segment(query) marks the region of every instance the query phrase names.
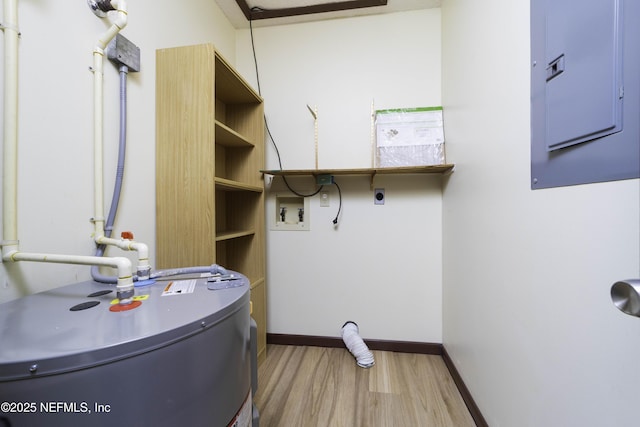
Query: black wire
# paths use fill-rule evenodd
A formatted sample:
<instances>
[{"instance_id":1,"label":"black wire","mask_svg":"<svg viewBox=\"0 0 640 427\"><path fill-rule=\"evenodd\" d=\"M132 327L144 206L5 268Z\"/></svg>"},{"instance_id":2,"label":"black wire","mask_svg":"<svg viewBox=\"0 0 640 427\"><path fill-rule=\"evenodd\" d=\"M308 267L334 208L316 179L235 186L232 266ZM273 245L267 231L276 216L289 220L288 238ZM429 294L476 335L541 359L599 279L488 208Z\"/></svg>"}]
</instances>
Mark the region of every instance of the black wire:
<instances>
[{"instance_id":1,"label":"black wire","mask_svg":"<svg viewBox=\"0 0 640 427\"><path fill-rule=\"evenodd\" d=\"M253 33L252 20L249 20L250 26L250 33L252 49L254 60L256 79L258 88L258 92L260 96L262 96L261 91L260 81L258 68L257 57L255 49L254 37ZM283 170L282 162L279 150L274 138L273 137L268 125L266 114L264 114L263 117L266 129L270 139L275 149L277 157L280 170ZM310 194L302 194L294 190L289 184L286 178L286 176L282 175L283 180L288 189L294 194L300 197L311 197L316 195L323 189L324 185L322 185L314 192Z\"/></svg>"},{"instance_id":2,"label":"black wire","mask_svg":"<svg viewBox=\"0 0 640 427\"><path fill-rule=\"evenodd\" d=\"M311 197L317 195L324 187L324 185L321 185L315 192L308 194L302 194L294 190L289 184L285 176L283 175L282 177L285 184L289 190L290 191L294 194L300 197Z\"/></svg>"},{"instance_id":3,"label":"black wire","mask_svg":"<svg viewBox=\"0 0 640 427\"><path fill-rule=\"evenodd\" d=\"M334 180L334 184L338 190L339 196L339 208L335 218L334 217L333 224L336 225L337 225L339 216L341 211L342 201L341 190L338 184Z\"/></svg>"},{"instance_id":4,"label":"black wire","mask_svg":"<svg viewBox=\"0 0 640 427\"><path fill-rule=\"evenodd\" d=\"M279 167L281 171L283 169L280 155L279 150L271 133L266 116L267 115L263 115L263 117L266 129L270 139L276 151Z\"/></svg>"},{"instance_id":5,"label":"black wire","mask_svg":"<svg viewBox=\"0 0 640 427\"><path fill-rule=\"evenodd\" d=\"M252 20L249 20L250 26L250 32L252 48L255 68L258 91L261 97L261 92L259 75L258 71L257 56L256 56L254 40L253 33Z\"/></svg>"}]
</instances>

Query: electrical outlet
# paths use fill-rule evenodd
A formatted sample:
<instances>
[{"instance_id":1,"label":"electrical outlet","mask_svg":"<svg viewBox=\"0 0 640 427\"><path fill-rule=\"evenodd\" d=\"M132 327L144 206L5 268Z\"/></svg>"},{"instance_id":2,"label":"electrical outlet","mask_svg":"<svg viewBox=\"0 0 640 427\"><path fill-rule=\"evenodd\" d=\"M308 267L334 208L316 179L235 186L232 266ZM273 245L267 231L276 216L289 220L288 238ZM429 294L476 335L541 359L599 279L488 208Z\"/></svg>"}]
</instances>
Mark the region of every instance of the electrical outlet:
<instances>
[{"instance_id":1,"label":"electrical outlet","mask_svg":"<svg viewBox=\"0 0 640 427\"><path fill-rule=\"evenodd\" d=\"M320 192L320 206L323 207L329 207L330 205L330 195L328 191L324 191Z\"/></svg>"},{"instance_id":2,"label":"electrical outlet","mask_svg":"<svg viewBox=\"0 0 640 427\"><path fill-rule=\"evenodd\" d=\"M379 205L384 205L385 201L385 190L382 188L376 188L374 191L374 204Z\"/></svg>"}]
</instances>

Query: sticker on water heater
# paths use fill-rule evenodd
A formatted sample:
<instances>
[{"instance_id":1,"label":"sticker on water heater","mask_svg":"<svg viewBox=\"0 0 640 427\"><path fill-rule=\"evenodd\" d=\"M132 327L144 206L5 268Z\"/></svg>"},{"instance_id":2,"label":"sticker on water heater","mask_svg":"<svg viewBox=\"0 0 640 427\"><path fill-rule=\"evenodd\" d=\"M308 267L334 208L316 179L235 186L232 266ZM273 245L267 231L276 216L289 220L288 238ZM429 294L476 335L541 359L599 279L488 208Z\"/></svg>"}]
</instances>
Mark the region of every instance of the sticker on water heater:
<instances>
[{"instance_id":1,"label":"sticker on water heater","mask_svg":"<svg viewBox=\"0 0 640 427\"><path fill-rule=\"evenodd\" d=\"M131 299L134 301L143 301L148 299L149 297L149 295L136 295ZM117 304L121 301L120 300L116 298L112 300L111 300L110 304L113 305Z\"/></svg>"},{"instance_id":2,"label":"sticker on water heater","mask_svg":"<svg viewBox=\"0 0 640 427\"><path fill-rule=\"evenodd\" d=\"M182 280L178 281L172 281L167 284L162 294L162 296L180 295L183 294L193 293L196 284L196 280Z\"/></svg>"}]
</instances>

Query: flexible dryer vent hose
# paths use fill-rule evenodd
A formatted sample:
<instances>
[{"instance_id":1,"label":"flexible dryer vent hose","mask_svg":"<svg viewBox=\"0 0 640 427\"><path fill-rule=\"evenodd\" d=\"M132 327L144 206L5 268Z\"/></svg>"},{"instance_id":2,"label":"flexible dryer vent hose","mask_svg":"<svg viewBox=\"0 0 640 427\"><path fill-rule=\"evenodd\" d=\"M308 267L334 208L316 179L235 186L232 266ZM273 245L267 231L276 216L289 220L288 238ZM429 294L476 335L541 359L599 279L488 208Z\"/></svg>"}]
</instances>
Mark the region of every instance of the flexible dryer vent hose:
<instances>
[{"instance_id":1,"label":"flexible dryer vent hose","mask_svg":"<svg viewBox=\"0 0 640 427\"><path fill-rule=\"evenodd\" d=\"M368 348L359 334L359 330L357 324L351 321L347 321L343 326L341 332L344 343L348 349L356 359L357 365L364 368L371 368L375 363L373 355Z\"/></svg>"}]
</instances>

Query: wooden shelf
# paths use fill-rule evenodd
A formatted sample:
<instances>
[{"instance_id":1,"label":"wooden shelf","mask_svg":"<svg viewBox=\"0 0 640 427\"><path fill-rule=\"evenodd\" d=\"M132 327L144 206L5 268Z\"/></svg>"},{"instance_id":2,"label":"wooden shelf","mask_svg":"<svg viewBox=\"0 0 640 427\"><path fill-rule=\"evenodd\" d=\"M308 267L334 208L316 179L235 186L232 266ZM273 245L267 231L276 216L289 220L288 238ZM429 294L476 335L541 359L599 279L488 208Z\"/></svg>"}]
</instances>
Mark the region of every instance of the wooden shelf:
<instances>
[{"instance_id":1,"label":"wooden shelf","mask_svg":"<svg viewBox=\"0 0 640 427\"><path fill-rule=\"evenodd\" d=\"M253 90L230 64L218 51L215 51L215 90L216 98L227 104L262 103L263 101L260 95Z\"/></svg>"},{"instance_id":2,"label":"wooden shelf","mask_svg":"<svg viewBox=\"0 0 640 427\"><path fill-rule=\"evenodd\" d=\"M254 235L256 230L241 230L229 231L217 232L215 240L217 241L221 241L234 239L242 237Z\"/></svg>"},{"instance_id":3,"label":"wooden shelf","mask_svg":"<svg viewBox=\"0 0 640 427\"><path fill-rule=\"evenodd\" d=\"M454 164L444 164L442 165L416 166L402 167L366 168L344 169L305 169L283 170L260 170L264 174L279 176L307 176L330 175L347 176L366 175L370 176L370 185L372 190L374 186L373 182L376 175L381 174L437 174L444 175L452 172L455 166Z\"/></svg>"},{"instance_id":4,"label":"wooden shelf","mask_svg":"<svg viewBox=\"0 0 640 427\"><path fill-rule=\"evenodd\" d=\"M216 189L228 191L250 191L259 193L263 191L263 187L259 186L252 185L244 183L223 178L215 177L215 185Z\"/></svg>"},{"instance_id":5,"label":"wooden shelf","mask_svg":"<svg viewBox=\"0 0 640 427\"><path fill-rule=\"evenodd\" d=\"M442 165L419 166L401 167L369 168L341 169L303 169L281 170L261 170L262 173L277 176L314 176L326 174L335 175L365 175L388 174L443 174L451 172L454 168L455 164L444 164Z\"/></svg>"},{"instance_id":6,"label":"wooden shelf","mask_svg":"<svg viewBox=\"0 0 640 427\"><path fill-rule=\"evenodd\" d=\"M218 144L229 147L246 147L251 148L255 145L245 137L234 130L230 128L223 123L216 120L215 123L215 138L216 144Z\"/></svg>"}]
</instances>

